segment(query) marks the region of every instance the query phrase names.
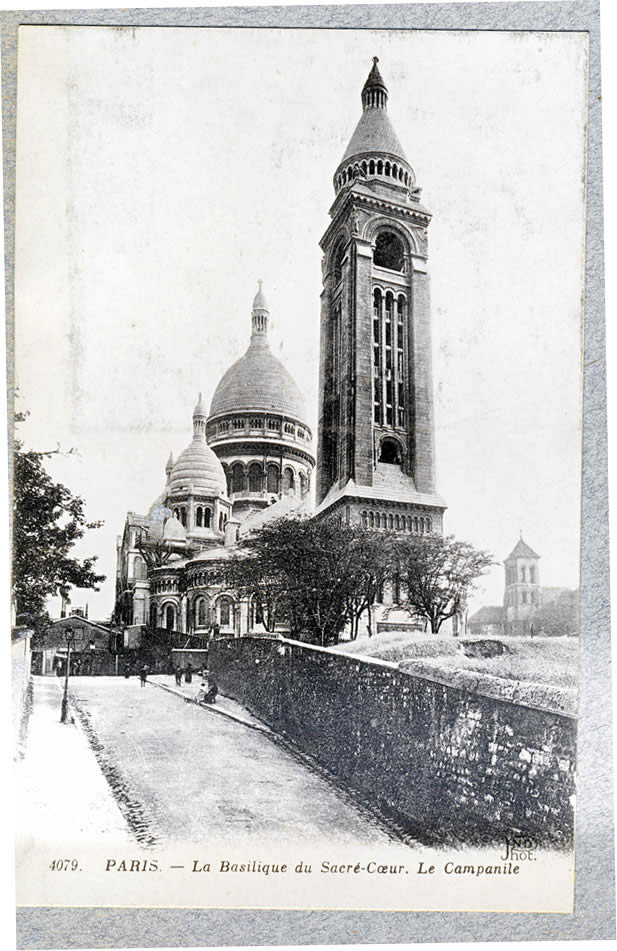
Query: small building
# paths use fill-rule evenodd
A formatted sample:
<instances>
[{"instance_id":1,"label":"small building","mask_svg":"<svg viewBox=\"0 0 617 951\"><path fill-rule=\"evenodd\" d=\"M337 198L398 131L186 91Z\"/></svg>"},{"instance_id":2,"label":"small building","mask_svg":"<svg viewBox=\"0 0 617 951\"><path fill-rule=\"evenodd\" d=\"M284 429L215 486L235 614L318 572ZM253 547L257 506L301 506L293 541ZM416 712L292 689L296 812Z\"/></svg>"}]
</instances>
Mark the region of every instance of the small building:
<instances>
[{"instance_id":1,"label":"small building","mask_svg":"<svg viewBox=\"0 0 617 951\"><path fill-rule=\"evenodd\" d=\"M32 652L32 673L42 675L63 675L66 671L67 658L70 650L70 675L109 675L117 672L117 639L110 626L99 622L95 622L75 613L52 622L51 627Z\"/></svg>"}]
</instances>

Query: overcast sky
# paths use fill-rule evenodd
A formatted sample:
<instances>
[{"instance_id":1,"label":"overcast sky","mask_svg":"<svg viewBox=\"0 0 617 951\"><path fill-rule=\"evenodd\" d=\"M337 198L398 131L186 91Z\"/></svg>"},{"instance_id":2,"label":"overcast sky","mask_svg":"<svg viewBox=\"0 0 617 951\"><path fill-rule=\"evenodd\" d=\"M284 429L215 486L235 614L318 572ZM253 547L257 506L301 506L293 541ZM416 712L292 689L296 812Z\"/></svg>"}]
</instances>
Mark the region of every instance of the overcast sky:
<instances>
[{"instance_id":1,"label":"overcast sky","mask_svg":"<svg viewBox=\"0 0 617 951\"><path fill-rule=\"evenodd\" d=\"M540 555L542 584L575 586L578 582L581 344L584 244L584 141L587 38L583 33L521 33L50 27L25 27L19 30L16 287L16 373L23 408L32 412L21 433L34 448L77 447L80 455L56 458L50 470L86 499L88 516L106 523L81 543L80 554L96 553L108 579L100 593L74 594L74 605L89 601L91 617L108 618L114 605L115 541L129 509L143 514L162 489L168 451L178 454L191 439L191 412L200 389L208 403L222 373L248 346L251 303L260 277L271 308L271 343L306 395L310 423L316 435L321 257L318 242L329 221L333 174L361 113L360 92L375 54L390 93L389 113L433 217L429 230L438 489L448 503L445 530L491 551L501 562L522 532ZM472 605L502 602L503 567L487 575Z\"/></svg>"}]
</instances>

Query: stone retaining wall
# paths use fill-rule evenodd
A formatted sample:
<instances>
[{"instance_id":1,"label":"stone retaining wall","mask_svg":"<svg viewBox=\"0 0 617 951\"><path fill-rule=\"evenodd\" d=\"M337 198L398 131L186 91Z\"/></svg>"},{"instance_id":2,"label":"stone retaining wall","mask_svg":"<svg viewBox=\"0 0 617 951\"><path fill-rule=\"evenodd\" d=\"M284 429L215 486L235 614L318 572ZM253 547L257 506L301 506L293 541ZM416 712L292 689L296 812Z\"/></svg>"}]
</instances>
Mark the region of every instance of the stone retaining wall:
<instances>
[{"instance_id":1,"label":"stone retaining wall","mask_svg":"<svg viewBox=\"0 0 617 951\"><path fill-rule=\"evenodd\" d=\"M503 842L503 835L523 831L542 843L567 846L572 840L576 737L576 722L573 717L475 693L400 671L392 664L347 656L284 639L249 638L215 640L210 646L209 670L223 693L241 702L246 708L329 770L339 780L357 790L424 841Z\"/></svg>"}]
</instances>

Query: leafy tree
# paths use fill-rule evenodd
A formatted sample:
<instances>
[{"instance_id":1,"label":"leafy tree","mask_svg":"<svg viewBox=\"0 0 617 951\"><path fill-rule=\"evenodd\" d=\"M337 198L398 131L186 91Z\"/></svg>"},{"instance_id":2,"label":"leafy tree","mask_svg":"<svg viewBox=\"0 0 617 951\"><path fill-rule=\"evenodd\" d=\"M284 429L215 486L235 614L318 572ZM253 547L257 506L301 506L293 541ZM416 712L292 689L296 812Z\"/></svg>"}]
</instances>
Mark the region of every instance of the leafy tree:
<instances>
[{"instance_id":1,"label":"leafy tree","mask_svg":"<svg viewBox=\"0 0 617 951\"><path fill-rule=\"evenodd\" d=\"M428 620L432 633L438 633L443 623L463 609L476 581L488 567L495 563L489 553L475 548L469 543L457 540L452 536L417 536L403 538L396 544L400 568L401 607L411 615Z\"/></svg>"},{"instance_id":2,"label":"leafy tree","mask_svg":"<svg viewBox=\"0 0 617 951\"><path fill-rule=\"evenodd\" d=\"M257 615L262 621L266 630L270 633L274 632L277 621L281 618L285 610L285 595L284 582L273 562L271 549L262 549L254 543L254 539L249 537L243 544L243 548L239 554L225 566L222 579L224 583L235 589L241 597L252 599L257 611Z\"/></svg>"},{"instance_id":3,"label":"leafy tree","mask_svg":"<svg viewBox=\"0 0 617 951\"><path fill-rule=\"evenodd\" d=\"M549 636L556 636L577 634L579 629L579 604L578 591L564 591L555 599L542 605L537 611L532 620L534 633L543 633Z\"/></svg>"},{"instance_id":4,"label":"leafy tree","mask_svg":"<svg viewBox=\"0 0 617 951\"><path fill-rule=\"evenodd\" d=\"M98 589L105 576L95 572L96 555L80 560L71 554L73 547L85 534L86 530L100 527L103 523L86 521L84 500L72 494L68 488L52 480L44 466L44 460L59 453L60 449L44 452L23 449L22 443L16 439L14 453L13 564L13 596L18 619L26 619L36 627L45 627L45 605L48 598L59 594L68 599L71 587ZM22 422L25 414L16 414L16 422Z\"/></svg>"},{"instance_id":5,"label":"leafy tree","mask_svg":"<svg viewBox=\"0 0 617 951\"><path fill-rule=\"evenodd\" d=\"M246 563L255 569L253 584L262 604L270 605L269 611L279 618L287 617L294 637L323 645L336 642L349 616L349 592L353 577L351 570L352 556L351 542L355 531L330 520L319 521L306 518L282 518L252 533L242 544L251 559Z\"/></svg>"},{"instance_id":6,"label":"leafy tree","mask_svg":"<svg viewBox=\"0 0 617 951\"><path fill-rule=\"evenodd\" d=\"M346 540L349 545L348 570L346 590L347 618L349 624L351 641L358 637L359 623L362 615L366 613L368 620L368 635L372 637L372 609L375 603L379 601L384 587L393 577L393 571L396 560L396 545L395 536L362 529L347 529L345 535Z\"/></svg>"}]
</instances>

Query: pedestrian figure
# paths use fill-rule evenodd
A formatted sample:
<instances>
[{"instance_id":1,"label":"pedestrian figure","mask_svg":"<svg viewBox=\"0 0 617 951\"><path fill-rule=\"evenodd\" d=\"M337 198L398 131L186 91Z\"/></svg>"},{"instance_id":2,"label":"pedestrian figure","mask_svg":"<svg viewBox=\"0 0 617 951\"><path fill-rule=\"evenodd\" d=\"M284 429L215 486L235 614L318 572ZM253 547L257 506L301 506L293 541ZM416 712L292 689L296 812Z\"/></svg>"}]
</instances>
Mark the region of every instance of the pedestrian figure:
<instances>
[{"instance_id":1,"label":"pedestrian figure","mask_svg":"<svg viewBox=\"0 0 617 951\"><path fill-rule=\"evenodd\" d=\"M126 663L125 666L124 671L124 675L125 679L129 679L130 675L130 667L129 663Z\"/></svg>"},{"instance_id":2,"label":"pedestrian figure","mask_svg":"<svg viewBox=\"0 0 617 951\"><path fill-rule=\"evenodd\" d=\"M185 681L187 684L192 682L192 666L190 662L189 662L186 667L185 676Z\"/></svg>"},{"instance_id":3,"label":"pedestrian figure","mask_svg":"<svg viewBox=\"0 0 617 951\"><path fill-rule=\"evenodd\" d=\"M175 681L177 686L181 686L182 682L182 670L180 666L176 666L175 671Z\"/></svg>"},{"instance_id":4,"label":"pedestrian figure","mask_svg":"<svg viewBox=\"0 0 617 951\"><path fill-rule=\"evenodd\" d=\"M210 704L214 703L218 692L216 684L213 680L204 680L201 684L197 697L197 702L203 704Z\"/></svg>"},{"instance_id":5,"label":"pedestrian figure","mask_svg":"<svg viewBox=\"0 0 617 951\"><path fill-rule=\"evenodd\" d=\"M146 665L145 665L141 668L140 672L140 676L141 688L145 687L148 671L148 669Z\"/></svg>"}]
</instances>

